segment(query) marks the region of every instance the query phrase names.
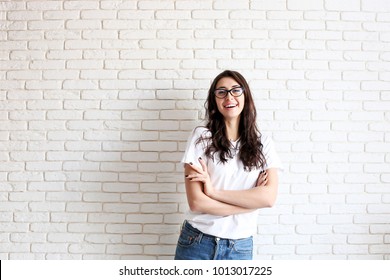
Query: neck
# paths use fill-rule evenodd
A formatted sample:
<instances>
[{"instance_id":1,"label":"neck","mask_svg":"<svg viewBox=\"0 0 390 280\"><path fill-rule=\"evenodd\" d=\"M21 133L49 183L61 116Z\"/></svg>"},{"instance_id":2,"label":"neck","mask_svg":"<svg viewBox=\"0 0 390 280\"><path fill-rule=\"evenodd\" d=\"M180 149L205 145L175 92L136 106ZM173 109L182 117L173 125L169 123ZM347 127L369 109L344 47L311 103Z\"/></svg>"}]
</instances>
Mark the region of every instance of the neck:
<instances>
[{"instance_id":1,"label":"neck","mask_svg":"<svg viewBox=\"0 0 390 280\"><path fill-rule=\"evenodd\" d=\"M225 121L226 131L226 135L228 139L232 141L236 141L239 137L239 119L235 119L237 120L227 120Z\"/></svg>"}]
</instances>

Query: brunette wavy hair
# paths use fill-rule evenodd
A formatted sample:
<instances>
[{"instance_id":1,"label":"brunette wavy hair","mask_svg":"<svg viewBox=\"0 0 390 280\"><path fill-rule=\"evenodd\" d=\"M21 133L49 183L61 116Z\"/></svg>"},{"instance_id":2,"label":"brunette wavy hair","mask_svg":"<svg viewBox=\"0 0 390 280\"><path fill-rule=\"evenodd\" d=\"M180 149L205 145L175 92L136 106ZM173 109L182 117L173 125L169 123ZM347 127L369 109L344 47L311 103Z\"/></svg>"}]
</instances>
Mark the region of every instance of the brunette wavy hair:
<instances>
[{"instance_id":1,"label":"brunette wavy hair","mask_svg":"<svg viewBox=\"0 0 390 280\"><path fill-rule=\"evenodd\" d=\"M229 77L235 80L244 90L244 95L245 101L243 110L241 113L239 127L239 136L240 148L238 154L239 158L243 163L245 170L249 171L260 168L264 168L266 161L263 151L263 146L261 142L261 134L257 126L256 121L257 113L249 86L244 77L238 72L230 70L226 70L215 77L210 87L205 105L206 113L206 127L212 134L208 137L204 134L198 139L198 143L205 139L209 144L206 149L205 153L207 157L212 159L215 153L219 151L219 159L222 163L226 163L228 159L233 157L232 145L226 134L226 127L223 115L218 110L214 93L217 84L222 78Z\"/></svg>"}]
</instances>

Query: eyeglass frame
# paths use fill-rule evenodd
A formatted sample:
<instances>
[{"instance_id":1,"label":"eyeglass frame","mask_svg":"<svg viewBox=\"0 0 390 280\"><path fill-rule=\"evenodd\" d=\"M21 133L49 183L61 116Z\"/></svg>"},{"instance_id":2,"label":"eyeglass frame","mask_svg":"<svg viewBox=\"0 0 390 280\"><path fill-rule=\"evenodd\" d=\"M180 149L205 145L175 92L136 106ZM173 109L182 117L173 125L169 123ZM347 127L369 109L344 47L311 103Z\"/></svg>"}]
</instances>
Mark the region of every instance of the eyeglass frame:
<instances>
[{"instance_id":1,"label":"eyeglass frame","mask_svg":"<svg viewBox=\"0 0 390 280\"><path fill-rule=\"evenodd\" d=\"M239 86L235 86L237 87L234 87L229 90L221 88L213 90L215 91L213 92L216 98L222 99L226 98L228 94L230 94L234 97L240 97L244 92L245 91L243 87ZM217 92L218 90L223 91L221 90L225 91L225 92L224 96L221 97L216 94L216 90ZM236 90L239 89L241 90L241 93L239 95L235 95L231 92L234 90Z\"/></svg>"}]
</instances>

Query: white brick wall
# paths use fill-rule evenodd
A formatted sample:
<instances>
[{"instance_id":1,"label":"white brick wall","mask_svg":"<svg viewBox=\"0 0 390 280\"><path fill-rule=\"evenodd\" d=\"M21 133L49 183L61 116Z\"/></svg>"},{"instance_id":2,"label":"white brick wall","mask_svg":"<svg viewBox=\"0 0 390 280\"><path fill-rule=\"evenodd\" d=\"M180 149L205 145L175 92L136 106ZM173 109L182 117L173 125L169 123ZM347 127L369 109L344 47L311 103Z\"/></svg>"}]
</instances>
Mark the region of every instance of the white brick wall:
<instances>
[{"instance_id":1,"label":"white brick wall","mask_svg":"<svg viewBox=\"0 0 390 280\"><path fill-rule=\"evenodd\" d=\"M0 259L172 259L186 203L180 159L189 132L204 116L203 104L209 84L216 74L227 68L240 70L251 82L259 112L261 129L272 134L286 170L281 176L280 194L277 205L271 209L263 209L258 219L255 257L261 259L390 259L390 2L386 0L330 0L300 1L296 0L214 1L210 0L48 1L0 1Z\"/></svg>"}]
</instances>

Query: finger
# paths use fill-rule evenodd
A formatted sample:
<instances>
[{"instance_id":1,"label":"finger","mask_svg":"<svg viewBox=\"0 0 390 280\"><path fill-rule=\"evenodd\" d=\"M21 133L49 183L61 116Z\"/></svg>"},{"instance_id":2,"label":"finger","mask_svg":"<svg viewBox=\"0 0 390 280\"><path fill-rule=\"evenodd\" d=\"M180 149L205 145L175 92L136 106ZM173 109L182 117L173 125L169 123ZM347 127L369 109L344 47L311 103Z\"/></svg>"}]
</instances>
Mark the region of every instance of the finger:
<instances>
[{"instance_id":1,"label":"finger","mask_svg":"<svg viewBox=\"0 0 390 280\"><path fill-rule=\"evenodd\" d=\"M257 180L257 184L255 185L260 186L264 186L266 183L268 179L267 176L268 178L268 173L266 171L262 171L259 175L258 179Z\"/></svg>"},{"instance_id":2,"label":"finger","mask_svg":"<svg viewBox=\"0 0 390 280\"><path fill-rule=\"evenodd\" d=\"M188 174L184 177L187 179L191 179L190 180L196 177L198 175L196 174Z\"/></svg>"},{"instance_id":3,"label":"finger","mask_svg":"<svg viewBox=\"0 0 390 280\"><path fill-rule=\"evenodd\" d=\"M262 186L263 182L262 180L258 180L256 183L256 186Z\"/></svg>"},{"instance_id":4,"label":"finger","mask_svg":"<svg viewBox=\"0 0 390 280\"><path fill-rule=\"evenodd\" d=\"M204 160L203 160L200 156L199 159L198 159L202 167L203 171L207 172L207 166Z\"/></svg>"},{"instance_id":5,"label":"finger","mask_svg":"<svg viewBox=\"0 0 390 280\"><path fill-rule=\"evenodd\" d=\"M191 162L188 164L186 165L190 167L196 172L199 173L203 172L203 169L197 166L196 166Z\"/></svg>"},{"instance_id":6,"label":"finger","mask_svg":"<svg viewBox=\"0 0 390 280\"><path fill-rule=\"evenodd\" d=\"M204 182L205 180L203 176L192 176L194 177L189 177L188 180L197 182Z\"/></svg>"},{"instance_id":7,"label":"finger","mask_svg":"<svg viewBox=\"0 0 390 280\"><path fill-rule=\"evenodd\" d=\"M259 183L260 182L265 178L266 174L265 172L261 172L258 177L257 179Z\"/></svg>"},{"instance_id":8,"label":"finger","mask_svg":"<svg viewBox=\"0 0 390 280\"><path fill-rule=\"evenodd\" d=\"M266 182L268 182L268 175L266 174L263 179L262 181L265 185Z\"/></svg>"},{"instance_id":9,"label":"finger","mask_svg":"<svg viewBox=\"0 0 390 280\"><path fill-rule=\"evenodd\" d=\"M262 181L257 185L260 186L265 186L267 184L268 180L266 179Z\"/></svg>"},{"instance_id":10,"label":"finger","mask_svg":"<svg viewBox=\"0 0 390 280\"><path fill-rule=\"evenodd\" d=\"M202 174L198 173L192 173L185 176L187 179L193 179L197 178L198 179L202 179L202 180L206 177Z\"/></svg>"}]
</instances>

